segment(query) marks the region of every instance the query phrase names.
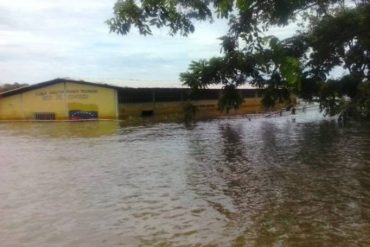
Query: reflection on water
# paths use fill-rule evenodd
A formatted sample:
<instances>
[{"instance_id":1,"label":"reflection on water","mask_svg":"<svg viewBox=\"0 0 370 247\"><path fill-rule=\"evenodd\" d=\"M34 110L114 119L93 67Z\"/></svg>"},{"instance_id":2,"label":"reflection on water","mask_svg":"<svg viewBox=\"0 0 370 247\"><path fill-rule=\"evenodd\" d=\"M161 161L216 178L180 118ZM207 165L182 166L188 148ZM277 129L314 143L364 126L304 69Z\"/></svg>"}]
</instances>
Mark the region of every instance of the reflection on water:
<instances>
[{"instance_id":1,"label":"reflection on water","mask_svg":"<svg viewBox=\"0 0 370 247\"><path fill-rule=\"evenodd\" d=\"M20 122L16 123L0 124L0 134L8 136L18 136L26 138L62 138L66 139L75 138L84 138L101 137L110 135L114 135L118 134L120 130L119 127L120 126L119 122L111 121L87 121L85 122Z\"/></svg>"},{"instance_id":2,"label":"reflection on water","mask_svg":"<svg viewBox=\"0 0 370 247\"><path fill-rule=\"evenodd\" d=\"M240 246L370 246L370 124L348 124L344 126L302 115L296 117L295 122L289 117L249 120L240 118L199 122L189 127L179 124L155 124L142 127L123 127L117 122L56 123L20 123L0 125L0 240L1 246L175 246L181 245Z\"/></svg>"}]
</instances>

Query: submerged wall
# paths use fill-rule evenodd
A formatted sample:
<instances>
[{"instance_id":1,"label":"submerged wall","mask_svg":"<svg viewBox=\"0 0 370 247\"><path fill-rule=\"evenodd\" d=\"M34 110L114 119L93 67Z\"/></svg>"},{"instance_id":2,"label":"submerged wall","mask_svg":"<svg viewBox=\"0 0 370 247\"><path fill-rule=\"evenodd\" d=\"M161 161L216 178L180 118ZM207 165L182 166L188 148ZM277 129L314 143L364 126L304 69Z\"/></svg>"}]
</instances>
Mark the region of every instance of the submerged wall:
<instances>
[{"instance_id":1,"label":"submerged wall","mask_svg":"<svg viewBox=\"0 0 370 247\"><path fill-rule=\"evenodd\" d=\"M122 88L101 84L97 84L80 81L70 81L63 79L58 79L46 82L0 94L0 120L68 120L101 119L133 119L140 122L147 117L155 117L160 120L182 120L188 117L190 112L191 117L195 119L211 118L226 115L238 115L264 112L261 102L262 91L257 89L239 89L240 94L244 97L244 102L238 110L232 110L228 113L220 112L218 105L218 100L221 94L221 90L217 89L200 90L195 92L185 88Z\"/></svg>"},{"instance_id":2,"label":"submerged wall","mask_svg":"<svg viewBox=\"0 0 370 247\"><path fill-rule=\"evenodd\" d=\"M0 98L0 120L59 120L96 118L105 119L112 119L118 117L117 94L115 89L69 82L62 82L51 85L31 90L10 96Z\"/></svg>"},{"instance_id":3,"label":"submerged wall","mask_svg":"<svg viewBox=\"0 0 370 247\"><path fill-rule=\"evenodd\" d=\"M196 110L192 117L197 119L208 118L226 115L232 115L254 113L258 113L264 110L261 104L262 91L258 89L239 89L239 93L244 97L244 102L238 110L233 110L226 114L220 111L218 107L218 101L222 92L220 89L206 89L194 91L186 88L126 88L118 90L119 110L119 115L121 119L131 119L140 121L144 117L154 117L160 120L182 120L189 112L189 107Z\"/></svg>"},{"instance_id":4,"label":"submerged wall","mask_svg":"<svg viewBox=\"0 0 370 247\"><path fill-rule=\"evenodd\" d=\"M201 119L221 116L230 115L237 115L257 113L263 112L263 108L261 104L261 97L256 97L254 98L245 98L243 103L238 110L231 110L229 113L221 112L218 107L218 100L201 100L183 101L161 102L132 103L119 103L119 114L121 119L139 119L145 117L154 117L164 119L183 120L187 112L189 103L195 108L195 114L192 116L196 119Z\"/></svg>"}]
</instances>

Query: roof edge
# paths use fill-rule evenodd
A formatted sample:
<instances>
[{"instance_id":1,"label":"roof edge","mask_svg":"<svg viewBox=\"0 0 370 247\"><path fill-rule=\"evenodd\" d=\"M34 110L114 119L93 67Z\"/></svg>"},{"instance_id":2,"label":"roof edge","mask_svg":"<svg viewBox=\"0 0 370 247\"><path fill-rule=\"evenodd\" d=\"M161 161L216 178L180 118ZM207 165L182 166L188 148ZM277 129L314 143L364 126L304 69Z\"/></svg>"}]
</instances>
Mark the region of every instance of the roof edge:
<instances>
[{"instance_id":1,"label":"roof edge","mask_svg":"<svg viewBox=\"0 0 370 247\"><path fill-rule=\"evenodd\" d=\"M34 84L32 85L22 87L14 89L0 93L0 97L5 97L14 95L30 91L36 89L44 87L53 85L59 83L63 83L67 82L79 84L86 85L101 87L116 89L120 89L122 87L110 85L105 83L99 83L89 82L81 80L77 80L65 78L57 78L52 80L51 80Z\"/></svg>"}]
</instances>

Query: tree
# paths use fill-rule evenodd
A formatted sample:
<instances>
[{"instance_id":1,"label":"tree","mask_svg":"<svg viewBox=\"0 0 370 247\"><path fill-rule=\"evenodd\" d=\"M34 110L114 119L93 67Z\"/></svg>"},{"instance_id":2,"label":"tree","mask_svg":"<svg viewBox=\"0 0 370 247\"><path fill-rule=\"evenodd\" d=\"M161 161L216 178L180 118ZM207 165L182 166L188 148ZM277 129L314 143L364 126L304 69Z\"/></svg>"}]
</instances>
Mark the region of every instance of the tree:
<instances>
[{"instance_id":1,"label":"tree","mask_svg":"<svg viewBox=\"0 0 370 247\"><path fill-rule=\"evenodd\" d=\"M193 32L195 21L211 21L215 18L226 18L229 22L229 31L221 38L222 56L200 61L192 61L188 71L180 75L181 81L192 88L205 88L213 84L223 85L224 93L220 100L221 109L238 108L242 101L236 92L237 87L247 83L264 89L263 104L269 107L280 101L289 99L289 95L293 93L307 100L319 99L321 108L330 115L345 110L359 116L369 117L369 87L370 35L370 0L353 1L335 0L178 0L118 0L114 7L114 17L107 21L112 32L124 35L128 33L132 27L138 28L142 35L152 35L152 27L168 28L171 35L179 33L186 36ZM298 33L284 40L279 40L275 37L266 35L266 31L272 26L283 26L293 22L298 23L301 27ZM330 80L332 71L341 66L345 71L344 75Z\"/></svg>"}]
</instances>

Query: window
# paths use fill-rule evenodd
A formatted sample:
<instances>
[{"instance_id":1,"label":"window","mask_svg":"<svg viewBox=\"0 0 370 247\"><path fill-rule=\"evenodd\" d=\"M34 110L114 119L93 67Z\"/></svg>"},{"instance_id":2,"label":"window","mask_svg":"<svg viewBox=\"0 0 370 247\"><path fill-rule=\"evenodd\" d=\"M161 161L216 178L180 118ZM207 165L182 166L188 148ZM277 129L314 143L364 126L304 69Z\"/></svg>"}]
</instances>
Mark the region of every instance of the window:
<instances>
[{"instance_id":1,"label":"window","mask_svg":"<svg viewBox=\"0 0 370 247\"><path fill-rule=\"evenodd\" d=\"M143 110L141 115L143 116L141 117L150 117L154 115L154 111L152 110Z\"/></svg>"},{"instance_id":2,"label":"window","mask_svg":"<svg viewBox=\"0 0 370 247\"><path fill-rule=\"evenodd\" d=\"M33 114L33 119L36 120L55 120L55 113L51 112L38 112Z\"/></svg>"}]
</instances>

